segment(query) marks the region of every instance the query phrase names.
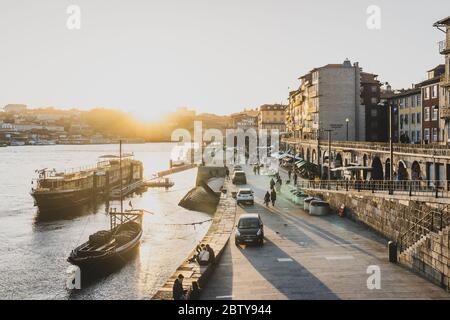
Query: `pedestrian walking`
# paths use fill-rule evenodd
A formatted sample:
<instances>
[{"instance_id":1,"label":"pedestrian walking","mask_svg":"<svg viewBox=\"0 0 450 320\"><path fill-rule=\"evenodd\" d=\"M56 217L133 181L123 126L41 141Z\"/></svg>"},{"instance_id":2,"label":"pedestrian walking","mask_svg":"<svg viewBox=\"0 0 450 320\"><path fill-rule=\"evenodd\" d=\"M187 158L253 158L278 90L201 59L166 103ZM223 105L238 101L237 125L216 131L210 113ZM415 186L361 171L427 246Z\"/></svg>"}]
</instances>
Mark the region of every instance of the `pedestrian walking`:
<instances>
[{"instance_id":1,"label":"pedestrian walking","mask_svg":"<svg viewBox=\"0 0 450 320\"><path fill-rule=\"evenodd\" d=\"M273 178L271 178L270 183L270 189L272 190L274 188L275 184L275 182Z\"/></svg>"},{"instance_id":2,"label":"pedestrian walking","mask_svg":"<svg viewBox=\"0 0 450 320\"><path fill-rule=\"evenodd\" d=\"M275 189L272 189L270 196L272 204L272 206L275 206L276 199L277 195Z\"/></svg>"},{"instance_id":3,"label":"pedestrian walking","mask_svg":"<svg viewBox=\"0 0 450 320\"><path fill-rule=\"evenodd\" d=\"M295 187L297 184L297 180L298 178L296 172L294 172L294 183Z\"/></svg>"},{"instance_id":4,"label":"pedestrian walking","mask_svg":"<svg viewBox=\"0 0 450 320\"><path fill-rule=\"evenodd\" d=\"M267 191L264 197L264 202L266 206L267 207L268 207L271 200L271 196L269 192L270 191Z\"/></svg>"},{"instance_id":5,"label":"pedestrian walking","mask_svg":"<svg viewBox=\"0 0 450 320\"><path fill-rule=\"evenodd\" d=\"M277 192L280 192L281 188L281 183L279 179L278 179L275 185L275 188Z\"/></svg>"},{"instance_id":6,"label":"pedestrian walking","mask_svg":"<svg viewBox=\"0 0 450 320\"><path fill-rule=\"evenodd\" d=\"M290 168L288 171L288 177L290 181L291 179L292 170Z\"/></svg>"}]
</instances>

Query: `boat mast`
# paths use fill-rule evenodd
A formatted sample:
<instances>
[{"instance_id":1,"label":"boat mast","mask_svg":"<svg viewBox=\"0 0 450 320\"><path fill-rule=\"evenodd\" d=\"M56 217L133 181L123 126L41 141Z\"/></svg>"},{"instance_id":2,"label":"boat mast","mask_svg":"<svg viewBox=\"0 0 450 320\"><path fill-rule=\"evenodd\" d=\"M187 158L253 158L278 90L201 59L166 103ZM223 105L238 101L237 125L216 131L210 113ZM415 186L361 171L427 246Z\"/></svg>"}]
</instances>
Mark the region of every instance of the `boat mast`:
<instances>
[{"instance_id":1,"label":"boat mast","mask_svg":"<svg viewBox=\"0 0 450 320\"><path fill-rule=\"evenodd\" d=\"M119 156L120 174L120 203L121 213L123 213L123 204L122 187L122 140L119 140L120 146Z\"/></svg>"}]
</instances>

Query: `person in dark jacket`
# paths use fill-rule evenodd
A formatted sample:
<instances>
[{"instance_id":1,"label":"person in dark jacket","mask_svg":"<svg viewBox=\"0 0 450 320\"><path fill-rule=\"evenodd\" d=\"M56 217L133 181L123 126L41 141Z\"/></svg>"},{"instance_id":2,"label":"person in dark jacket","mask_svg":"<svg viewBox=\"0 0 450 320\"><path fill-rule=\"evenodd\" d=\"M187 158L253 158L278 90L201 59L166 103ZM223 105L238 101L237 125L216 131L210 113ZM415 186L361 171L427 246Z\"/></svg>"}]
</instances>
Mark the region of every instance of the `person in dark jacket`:
<instances>
[{"instance_id":1,"label":"person in dark jacket","mask_svg":"<svg viewBox=\"0 0 450 320\"><path fill-rule=\"evenodd\" d=\"M273 178L271 178L270 183L270 189L273 189L275 185L275 182Z\"/></svg>"},{"instance_id":2,"label":"person in dark jacket","mask_svg":"<svg viewBox=\"0 0 450 320\"><path fill-rule=\"evenodd\" d=\"M186 292L187 291L183 289L183 285L182 285L184 277L182 274L179 274L177 279L175 281L173 287L173 299L176 300L185 300L186 296L185 297Z\"/></svg>"},{"instance_id":3,"label":"person in dark jacket","mask_svg":"<svg viewBox=\"0 0 450 320\"><path fill-rule=\"evenodd\" d=\"M215 262L215 254L213 250L209 245L208 243L206 246L206 250L208 251L209 255L209 264L211 264Z\"/></svg>"},{"instance_id":4,"label":"person in dark jacket","mask_svg":"<svg viewBox=\"0 0 450 320\"><path fill-rule=\"evenodd\" d=\"M294 185L297 185L297 178L298 180L297 174L298 173L294 172L294 177L293 175L294 179Z\"/></svg>"},{"instance_id":5,"label":"person in dark jacket","mask_svg":"<svg viewBox=\"0 0 450 320\"><path fill-rule=\"evenodd\" d=\"M272 189L270 196L272 204L272 206L275 206L276 197L276 193L275 189Z\"/></svg>"},{"instance_id":6,"label":"person in dark jacket","mask_svg":"<svg viewBox=\"0 0 450 320\"><path fill-rule=\"evenodd\" d=\"M192 284L192 288L189 293L188 298L188 300L199 300L200 293L200 289L197 282L195 281L193 281Z\"/></svg>"},{"instance_id":7,"label":"person in dark jacket","mask_svg":"<svg viewBox=\"0 0 450 320\"><path fill-rule=\"evenodd\" d=\"M268 207L270 202L271 198L269 191L267 191L264 197L264 202L266 206L267 207Z\"/></svg>"}]
</instances>

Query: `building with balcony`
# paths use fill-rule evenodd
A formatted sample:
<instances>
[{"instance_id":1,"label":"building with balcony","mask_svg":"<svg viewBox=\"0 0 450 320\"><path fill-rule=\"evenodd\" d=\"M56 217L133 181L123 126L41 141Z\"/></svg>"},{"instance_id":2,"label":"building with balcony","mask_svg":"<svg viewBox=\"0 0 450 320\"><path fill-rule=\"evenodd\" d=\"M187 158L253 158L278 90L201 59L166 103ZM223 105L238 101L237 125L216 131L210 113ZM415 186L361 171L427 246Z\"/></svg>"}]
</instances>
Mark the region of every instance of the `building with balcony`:
<instances>
[{"instance_id":1,"label":"building with balcony","mask_svg":"<svg viewBox=\"0 0 450 320\"><path fill-rule=\"evenodd\" d=\"M316 68L299 78L300 82L299 88L289 93L289 105L286 111L286 128L291 137L307 140L327 137L322 130L332 130L331 136L333 140L340 140L365 141L368 133L371 140L384 140L372 123L384 125L386 116L375 111L380 98L380 85L375 74L363 73L357 62L353 64L347 59L341 64L330 64ZM373 119L366 119L367 111Z\"/></svg>"},{"instance_id":2,"label":"building with balcony","mask_svg":"<svg viewBox=\"0 0 450 320\"><path fill-rule=\"evenodd\" d=\"M258 120L258 128L259 130L263 129L267 129L268 131L273 130L277 130L281 133L284 133L286 129L285 122L285 111L287 107L286 105L276 104L266 104L259 107Z\"/></svg>"},{"instance_id":3,"label":"building with balcony","mask_svg":"<svg viewBox=\"0 0 450 320\"><path fill-rule=\"evenodd\" d=\"M450 144L450 31L450 16L449 16L436 22L433 26L442 31L445 35L445 39L439 43L439 53L445 56L445 68L444 73L441 77L440 82L441 93L440 91L441 100L440 98L441 109L440 116L443 135L442 141L446 144Z\"/></svg>"}]
</instances>

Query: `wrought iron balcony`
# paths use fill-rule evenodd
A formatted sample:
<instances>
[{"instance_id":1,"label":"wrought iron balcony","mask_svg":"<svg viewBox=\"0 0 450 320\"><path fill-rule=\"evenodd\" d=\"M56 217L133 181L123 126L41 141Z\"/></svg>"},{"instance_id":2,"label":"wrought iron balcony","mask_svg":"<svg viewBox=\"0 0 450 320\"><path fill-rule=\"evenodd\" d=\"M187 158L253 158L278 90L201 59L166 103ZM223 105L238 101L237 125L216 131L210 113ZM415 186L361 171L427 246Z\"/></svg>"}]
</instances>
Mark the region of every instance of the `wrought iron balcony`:
<instances>
[{"instance_id":1,"label":"wrought iron balcony","mask_svg":"<svg viewBox=\"0 0 450 320\"><path fill-rule=\"evenodd\" d=\"M439 53L441 54L445 54L450 53L450 47L446 42L446 40L443 40L438 42L439 46Z\"/></svg>"}]
</instances>

